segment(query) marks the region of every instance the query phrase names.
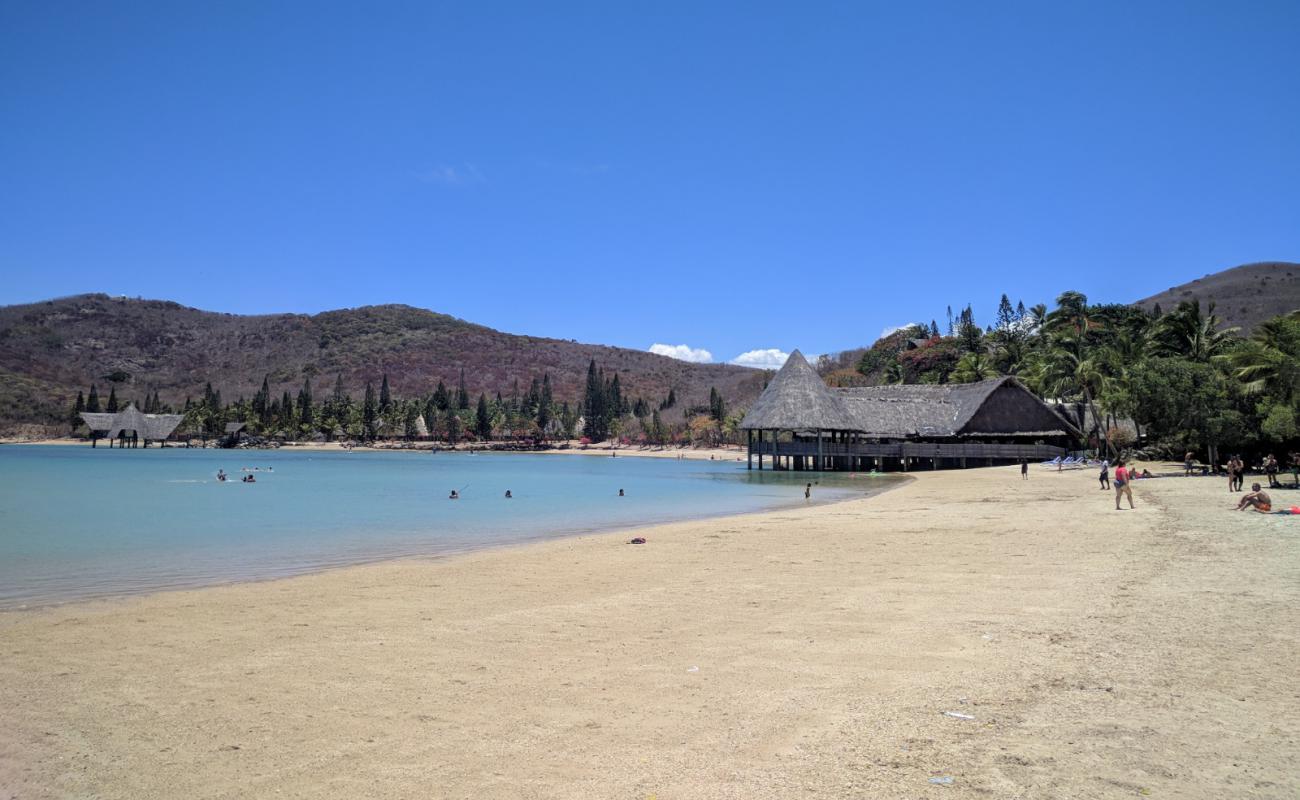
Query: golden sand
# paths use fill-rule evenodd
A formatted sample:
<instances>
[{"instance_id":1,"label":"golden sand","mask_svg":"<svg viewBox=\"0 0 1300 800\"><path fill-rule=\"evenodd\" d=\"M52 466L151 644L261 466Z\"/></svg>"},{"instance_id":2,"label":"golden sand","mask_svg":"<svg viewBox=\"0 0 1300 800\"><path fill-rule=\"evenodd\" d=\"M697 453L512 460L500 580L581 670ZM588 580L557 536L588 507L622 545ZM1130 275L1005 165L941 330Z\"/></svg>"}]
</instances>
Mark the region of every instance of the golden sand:
<instances>
[{"instance_id":1,"label":"golden sand","mask_svg":"<svg viewBox=\"0 0 1300 800\"><path fill-rule=\"evenodd\" d=\"M1136 511L1115 512L1111 495L1098 491L1093 473L1034 470L1030 482L1002 468L929 473L893 492L859 501L651 528L646 546L626 546L623 534L596 535L442 559L393 562L303 577L0 615L0 798L454 797L459 798L1111 798L1293 798L1300 792L1300 518L1236 513L1220 480L1170 478L1138 483Z\"/></svg>"}]
</instances>

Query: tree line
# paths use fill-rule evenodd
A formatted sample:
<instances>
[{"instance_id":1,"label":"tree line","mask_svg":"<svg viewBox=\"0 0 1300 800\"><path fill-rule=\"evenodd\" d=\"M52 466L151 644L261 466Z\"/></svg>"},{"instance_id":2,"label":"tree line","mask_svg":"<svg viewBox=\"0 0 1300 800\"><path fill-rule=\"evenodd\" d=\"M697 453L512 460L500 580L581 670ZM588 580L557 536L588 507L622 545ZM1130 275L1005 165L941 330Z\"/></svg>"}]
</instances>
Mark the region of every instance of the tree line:
<instances>
[{"instance_id":1,"label":"tree line","mask_svg":"<svg viewBox=\"0 0 1300 800\"><path fill-rule=\"evenodd\" d=\"M135 405L145 413L183 413L180 431L211 436L222 435L227 422L244 422L248 433L270 437L374 440L383 438L436 439L453 444L466 439L532 441L582 438L594 442L616 439L663 445L696 437L715 443L727 435L738 436L739 419L729 415L721 394L712 387L709 408L679 408L675 388L659 401L627 397L617 373L609 375L592 359L582 396L571 401L556 399L549 372L533 379L525 391L516 380L511 394L480 392L475 400L468 390L463 368L456 385L450 388L441 380L428 395L402 398L393 393L385 373L377 390L372 382L366 382L360 401L349 395L341 375L337 376L330 392L318 397L309 376L296 391L273 392L268 376L252 398L225 402L220 390L207 383L200 398L187 398L179 409L164 404L155 390ZM112 386L107 402L101 404L97 386L91 385L88 396L80 391L68 415L74 433L82 424L80 412L116 412L122 407ZM683 413L669 421L665 412L675 409ZM695 424L703 414L710 425Z\"/></svg>"},{"instance_id":2,"label":"tree line","mask_svg":"<svg viewBox=\"0 0 1300 800\"><path fill-rule=\"evenodd\" d=\"M1042 397L1083 404L1092 423L1093 446L1115 453L1135 443L1122 420L1133 419L1148 436L1147 446L1155 454L1179 458L1188 450L1213 463L1225 452L1300 449L1300 311L1265 321L1248 338L1221 322L1212 303L1203 308L1197 300L1182 301L1172 312L1119 304L1090 304L1084 294L1068 290L1057 297L1055 307L1014 305L1002 294L995 322L981 329L968 305L954 317L948 308L948 332L941 335L937 322L910 326L878 342L854 363L831 373L832 382L934 383L969 382L1013 375Z\"/></svg>"}]
</instances>

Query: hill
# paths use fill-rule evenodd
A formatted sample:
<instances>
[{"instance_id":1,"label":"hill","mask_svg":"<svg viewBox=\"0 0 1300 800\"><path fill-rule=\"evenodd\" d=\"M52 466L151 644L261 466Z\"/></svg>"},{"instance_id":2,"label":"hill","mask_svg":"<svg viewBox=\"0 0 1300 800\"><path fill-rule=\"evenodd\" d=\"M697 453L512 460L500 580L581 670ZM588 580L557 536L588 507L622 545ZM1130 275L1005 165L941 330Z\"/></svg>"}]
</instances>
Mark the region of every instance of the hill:
<instances>
[{"instance_id":1,"label":"hill","mask_svg":"<svg viewBox=\"0 0 1300 800\"><path fill-rule=\"evenodd\" d=\"M1203 307L1210 302L1216 303L1216 312L1228 325L1241 327L1244 336L1258 324L1272 317L1300 309L1300 264L1289 262L1259 262L1240 266L1213 273L1136 302L1138 306L1151 310L1157 303L1165 312L1174 309L1180 301L1199 299Z\"/></svg>"},{"instance_id":2,"label":"hill","mask_svg":"<svg viewBox=\"0 0 1300 800\"><path fill-rule=\"evenodd\" d=\"M516 380L525 391L533 378L549 372L557 401L578 399L592 358L608 373L618 372L626 396L658 400L674 389L682 406L706 403L713 386L733 405L745 405L759 394L765 373L737 366L693 364L636 350L509 334L434 312L403 305L375 306L318 313L245 316L204 311L165 301L128 299L95 294L0 308L0 431L24 423L61 425L77 392L96 382L103 397L111 384L124 401L157 391L164 403L179 407L187 397L200 397L208 381L227 398L252 397L267 376L273 395L285 390L295 393L308 377L319 394L332 389L338 374L353 397L359 397L367 380L377 385L387 372L394 395L408 397L427 396L440 380L455 388L463 367L469 392L510 393Z\"/></svg>"}]
</instances>

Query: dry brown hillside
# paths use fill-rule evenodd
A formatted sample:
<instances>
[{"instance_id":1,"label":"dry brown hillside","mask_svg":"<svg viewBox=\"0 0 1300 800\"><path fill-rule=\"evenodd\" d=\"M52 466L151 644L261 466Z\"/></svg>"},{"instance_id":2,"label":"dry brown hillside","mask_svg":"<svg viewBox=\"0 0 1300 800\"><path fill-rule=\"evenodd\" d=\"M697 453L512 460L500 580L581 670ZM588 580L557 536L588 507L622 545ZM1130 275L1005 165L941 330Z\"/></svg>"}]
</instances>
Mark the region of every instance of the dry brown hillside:
<instances>
[{"instance_id":1,"label":"dry brown hillside","mask_svg":"<svg viewBox=\"0 0 1300 800\"><path fill-rule=\"evenodd\" d=\"M1300 264L1289 262L1261 262L1244 265L1214 273L1170 289L1135 303L1149 310L1157 304L1165 311L1173 310L1181 300L1199 299L1203 307L1210 302L1216 303L1216 312L1228 325L1241 327L1244 335L1265 319L1300 309Z\"/></svg>"},{"instance_id":2,"label":"dry brown hillside","mask_svg":"<svg viewBox=\"0 0 1300 800\"><path fill-rule=\"evenodd\" d=\"M557 401L577 399L592 358L609 373L618 372L626 396L658 400L675 388L681 405L704 403L715 386L733 407L749 403L761 390L764 372L735 366L693 364L635 350L508 334L437 313L402 305L387 305L303 315L244 316L203 311L170 302L82 295L33 304L0 307L0 430L21 423L62 421L77 391L97 382L102 397L112 384L123 401L157 390L165 403L180 405L187 396L200 396L207 381L229 400L254 395L267 375L274 395L286 389L295 394L308 376L318 397L331 390L339 373L351 394L359 397L367 380L377 384L387 372L395 395L407 397L428 395L441 379L454 388L464 367L469 392L509 392L517 379L525 391L534 376L550 373Z\"/></svg>"}]
</instances>

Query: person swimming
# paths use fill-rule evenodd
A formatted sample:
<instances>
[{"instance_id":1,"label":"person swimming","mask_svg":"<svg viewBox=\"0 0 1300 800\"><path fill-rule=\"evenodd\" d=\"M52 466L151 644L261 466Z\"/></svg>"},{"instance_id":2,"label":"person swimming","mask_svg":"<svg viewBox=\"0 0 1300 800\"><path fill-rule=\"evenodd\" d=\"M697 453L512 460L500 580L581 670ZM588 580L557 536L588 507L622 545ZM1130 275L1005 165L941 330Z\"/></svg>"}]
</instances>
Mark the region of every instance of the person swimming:
<instances>
[{"instance_id":1,"label":"person swimming","mask_svg":"<svg viewBox=\"0 0 1300 800\"><path fill-rule=\"evenodd\" d=\"M222 469L219 469L216 478L218 482L224 482L227 480L227 476Z\"/></svg>"},{"instance_id":2,"label":"person swimming","mask_svg":"<svg viewBox=\"0 0 1300 800\"><path fill-rule=\"evenodd\" d=\"M453 500L457 500L460 496L458 491L453 489L451 491L448 499Z\"/></svg>"},{"instance_id":3,"label":"person swimming","mask_svg":"<svg viewBox=\"0 0 1300 800\"><path fill-rule=\"evenodd\" d=\"M244 476L241 480L246 483L251 483L256 482L255 476L249 474Z\"/></svg>"},{"instance_id":4,"label":"person swimming","mask_svg":"<svg viewBox=\"0 0 1300 800\"><path fill-rule=\"evenodd\" d=\"M618 496L620 497L624 497L625 496L624 489L620 488L618 492Z\"/></svg>"},{"instance_id":5,"label":"person swimming","mask_svg":"<svg viewBox=\"0 0 1300 800\"><path fill-rule=\"evenodd\" d=\"M505 492L504 497L506 499L512 499L513 497L511 490L507 489Z\"/></svg>"}]
</instances>

